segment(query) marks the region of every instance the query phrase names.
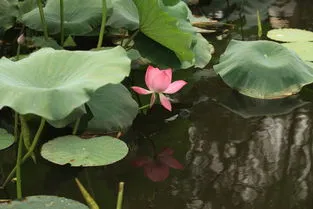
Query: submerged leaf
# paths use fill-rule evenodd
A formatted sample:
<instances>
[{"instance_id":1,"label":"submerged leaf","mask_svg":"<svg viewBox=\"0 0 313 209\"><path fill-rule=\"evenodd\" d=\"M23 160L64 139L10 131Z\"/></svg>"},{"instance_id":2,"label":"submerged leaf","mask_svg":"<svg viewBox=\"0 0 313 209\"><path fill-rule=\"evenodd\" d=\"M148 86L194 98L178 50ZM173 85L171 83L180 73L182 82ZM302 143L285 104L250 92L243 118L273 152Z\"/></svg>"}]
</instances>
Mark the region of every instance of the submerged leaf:
<instances>
[{"instance_id":1,"label":"submerged leaf","mask_svg":"<svg viewBox=\"0 0 313 209\"><path fill-rule=\"evenodd\" d=\"M256 98L265 99L283 98L299 92L303 86L313 82L313 70L293 52L277 43L268 41L238 41L232 40L223 55L221 56L219 64L214 66L215 72L219 74L227 85L245 95Z\"/></svg>"},{"instance_id":2,"label":"submerged leaf","mask_svg":"<svg viewBox=\"0 0 313 209\"><path fill-rule=\"evenodd\" d=\"M73 166L101 166L111 164L120 160L124 158L128 152L128 148L126 144L122 141L118 139L109 136L105 136L87 139L82 139L77 136L71 135L56 138L44 144L41 151L41 155L46 159L54 163L62 165L69 164Z\"/></svg>"},{"instance_id":3,"label":"submerged leaf","mask_svg":"<svg viewBox=\"0 0 313 209\"><path fill-rule=\"evenodd\" d=\"M49 120L60 120L65 118L76 108L82 105L89 100L94 92L99 88L109 83L119 83L129 74L130 68L130 61L124 49L120 47L117 47L112 49L100 51L76 51L54 50L50 48L45 48L33 53L28 57L16 62L3 58L0 61L0 107L7 106L22 114L26 114L31 113L42 117Z\"/></svg>"}]
</instances>

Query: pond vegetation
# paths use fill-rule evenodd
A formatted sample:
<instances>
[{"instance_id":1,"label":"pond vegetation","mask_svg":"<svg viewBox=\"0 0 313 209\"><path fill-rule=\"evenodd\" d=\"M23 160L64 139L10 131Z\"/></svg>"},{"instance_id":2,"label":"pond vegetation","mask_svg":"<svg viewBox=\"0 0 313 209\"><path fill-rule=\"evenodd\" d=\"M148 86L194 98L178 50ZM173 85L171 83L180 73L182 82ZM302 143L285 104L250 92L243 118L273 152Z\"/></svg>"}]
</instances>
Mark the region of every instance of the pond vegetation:
<instances>
[{"instance_id":1,"label":"pond vegetation","mask_svg":"<svg viewBox=\"0 0 313 209\"><path fill-rule=\"evenodd\" d=\"M311 208L313 200L312 161L313 157L312 118L313 48L313 26L312 5L309 1L261 0L214 0L208 1L148 0L0 0L0 126L0 209L57 208L118 208L190 208L194 209L241 208Z\"/></svg>"}]
</instances>

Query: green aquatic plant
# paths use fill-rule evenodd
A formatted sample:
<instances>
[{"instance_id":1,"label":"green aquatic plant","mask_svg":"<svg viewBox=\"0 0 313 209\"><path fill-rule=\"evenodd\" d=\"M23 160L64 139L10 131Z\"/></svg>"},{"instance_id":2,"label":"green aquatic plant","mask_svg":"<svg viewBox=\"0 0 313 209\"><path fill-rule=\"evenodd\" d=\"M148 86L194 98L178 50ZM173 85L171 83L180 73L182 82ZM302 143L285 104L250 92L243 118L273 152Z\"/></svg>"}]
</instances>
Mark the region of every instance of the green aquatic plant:
<instances>
[{"instance_id":1,"label":"green aquatic plant","mask_svg":"<svg viewBox=\"0 0 313 209\"><path fill-rule=\"evenodd\" d=\"M303 86L313 82L313 70L293 52L277 43L269 41L240 41L232 40L229 44L226 50L220 59L220 63L214 66L215 72L219 74L225 83L234 89L245 95L256 98L263 99L273 99L285 97L298 93Z\"/></svg>"},{"instance_id":2,"label":"green aquatic plant","mask_svg":"<svg viewBox=\"0 0 313 209\"><path fill-rule=\"evenodd\" d=\"M13 144L14 142L14 136L10 134L4 129L0 129L0 150L6 149L7 148Z\"/></svg>"},{"instance_id":3,"label":"green aquatic plant","mask_svg":"<svg viewBox=\"0 0 313 209\"><path fill-rule=\"evenodd\" d=\"M97 137L86 140L74 135L69 135L56 138L44 144L41 151L41 154L43 157L51 162L61 165L69 164L72 166L99 166L111 164L120 160L125 157L128 152L128 148L126 144L122 141L112 137L108 136Z\"/></svg>"},{"instance_id":4,"label":"green aquatic plant","mask_svg":"<svg viewBox=\"0 0 313 209\"><path fill-rule=\"evenodd\" d=\"M92 31L94 28L99 27L101 23L102 11L102 0L92 0L87 2L78 0L64 0L64 35L78 35L85 34ZM48 0L43 10L44 15L49 34L56 34L61 32L60 24L61 20L60 1ZM21 19L26 26L30 28L38 31L42 31L42 25L40 15L40 10L37 8L23 15Z\"/></svg>"},{"instance_id":5,"label":"green aquatic plant","mask_svg":"<svg viewBox=\"0 0 313 209\"><path fill-rule=\"evenodd\" d=\"M295 51L302 60L307 61L313 61L313 42L294 42L290 43L283 43L282 45L286 47L291 50Z\"/></svg>"},{"instance_id":6,"label":"green aquatic plant","mask_svg":"<svg viewBox=\"0 0 313 209\"><path fill-rule=\"evenodd\" d=\"M19 201L15 200L16 201L10 201L3 203L0 204L0 209L10 209L14 208L19 209L32 209L37 208L44 209L53 207L54 208L78 209L88 209L88 207L80 202L69 199L63 197L51 196L41 195L37 195L39 196L32 196L26 197L23 201Z\"/></svg>"},{"instance_id":7,"label":"green aquatic plant","mask_svg":"<svg viewBox=\"0 0 313 209\"><path fill-rule=\"evenodd\" d=\"M110 115L114 113L118 120L107 122L111 126L101 125L102 130L114 129L118 131L131 124L128 120L132 121L136 115L139 107L132 100L126 89L119 84L130 71L130 61L122 47L117 47L112 49L99 51L76 51L54 50L50 48L42 49L21 60L14 62L6 58L0 59L0 78L1 94L0 107L9 107L20 115L21 132L18 145L18 155L16 165L3 184L6 185L16 171L18 199L22 198L21 179L21 165L33 154L45 125L46 121L52 125L59 128L64 127L76 121L72 135L76 134L82 115L86 114L85 105L96 105L116 90L116 97L121 100L126 99L119 105L112 104L104 106L109 113L94 110L97 108L91 108L93 116L98 118L98 114ZM49 142L43 146L42 156L55 163L54 158L63 159L62 156L70 156L70 163L74 165L92 166L110 164L123 158L128 153L128 148L123 141L107 136L83 140L76 136L63 136ZM39 128L31 141L29 128L25 119L26 115L35 115L41 118ZM123 118L126 122L120 124L121 118L117 115L123 111L115 107L129 108L130 114ZM107 149L104 155L95 155L97 148L100 153ZM25 154L22 141L27 149ZM100 159L94 156L102 156ZM80 151L86 149L85 153Z\"/></svg>"},{"instance_id":8,"label":"green aquatic plant","mask_svg":"<svg viewBox=\"0 0 313 209\"><path fill-rule=\"evenodd\" d=\"M282 29L273 29L269 31L268 30L267 37L269 38L276 41L285 42L302 42L313 41L313 32L305 30L292 28L284 28Z\"/></svg>"}]
</instances>

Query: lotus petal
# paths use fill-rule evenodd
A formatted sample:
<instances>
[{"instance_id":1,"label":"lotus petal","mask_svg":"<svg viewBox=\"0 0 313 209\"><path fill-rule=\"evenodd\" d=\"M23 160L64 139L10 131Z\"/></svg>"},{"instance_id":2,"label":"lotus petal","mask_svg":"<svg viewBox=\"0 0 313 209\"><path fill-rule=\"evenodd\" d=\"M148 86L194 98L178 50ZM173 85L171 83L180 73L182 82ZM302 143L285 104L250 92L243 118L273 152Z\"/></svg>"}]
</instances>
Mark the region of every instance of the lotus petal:
<instances>
[{"instance_id":1,"label":"lotus petal","mask_svg":"<svg viewBox=\"0 0 313 209\"><path fill-rule=\"evenodd\" d=\"M120 47L117 47L109 50L97 51L76 51L56 50L49 48L45 48L33 53L28 57L16 62L3 58L0 61L0 107L8 106L21 114L27 114L29 113L37 115L49 120L60 120L65 118L76 108L89 101L94 92L99 88L109 83L119 83L129 74L130 68L130 61L124 49Z\"/></svg>"},{"instance_id":2,"label":"lotus petal","mask_svg":"<svg viewBox=\"0 0 313 209\"><path fill-rule=\"evenodd\" d=\"M214 66L215 73L218 73L227 85L245 95L256 98L265 99L269 99L282 98L299 92L303 86L313 82L313 70L293 52L277 43L269 41L248 41L250 42L232 40L224 53L220 59L220 63Z\"/></svg>"}]
</instances>

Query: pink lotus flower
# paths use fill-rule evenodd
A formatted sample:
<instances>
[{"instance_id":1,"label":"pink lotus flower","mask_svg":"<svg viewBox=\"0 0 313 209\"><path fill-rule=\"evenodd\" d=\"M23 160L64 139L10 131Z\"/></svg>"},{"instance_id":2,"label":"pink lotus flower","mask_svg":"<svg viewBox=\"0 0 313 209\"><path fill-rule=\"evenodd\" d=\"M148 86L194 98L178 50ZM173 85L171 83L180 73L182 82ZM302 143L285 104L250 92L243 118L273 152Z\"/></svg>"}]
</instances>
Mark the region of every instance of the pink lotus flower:
<instances>
[{"instance_id":1,"label":"pink lotus flower","mask_svg":"<svg viewBox=\"0 0 313 209\"><path fill-rule=\"evenodd\" d=\"M160 98L161 105L168 110L171 111L172 108L169 100L163 93L167 94L171 94L175 93L180 90L183 86L187 84L187 82L180 80L172 82L172 70L170 69L160 70L151 66L148 66L145 76L145 82L149 90L136 86L131 87L134 91L138 93L143 95L152 94L150 102L150 108L155 102L156 98L156 94L158 94Z\"/></svg>"},{"instance_id":2,"label":"pink lotus flower","mask_svg":"<svg viewBox=\"0 0 313 209\"><path fill-rule=\"evenodd\" d=\"M144 167L144 173L146 177L155 182L157 182L164 181L167 177L168 179L170 167L176 169L183 169L183 165L178 162L172 155L173 155L173 150L169 148L165 148L162 152L156 155L155 159L152 159L148 157L141 157L132 162L135 167Z\"/></svg>"}]
</instances>

